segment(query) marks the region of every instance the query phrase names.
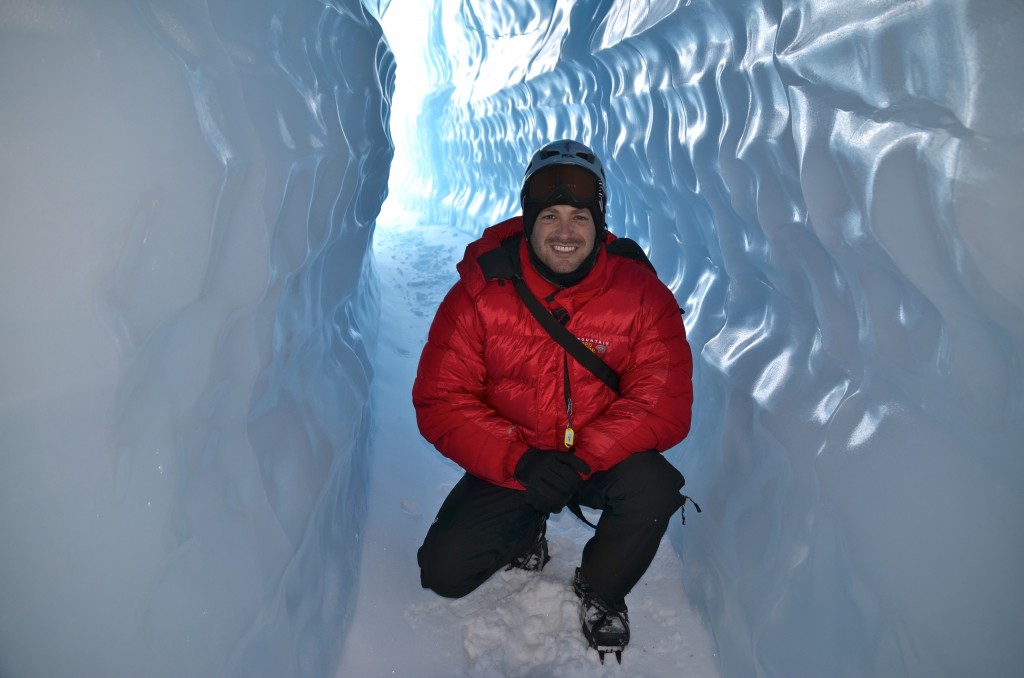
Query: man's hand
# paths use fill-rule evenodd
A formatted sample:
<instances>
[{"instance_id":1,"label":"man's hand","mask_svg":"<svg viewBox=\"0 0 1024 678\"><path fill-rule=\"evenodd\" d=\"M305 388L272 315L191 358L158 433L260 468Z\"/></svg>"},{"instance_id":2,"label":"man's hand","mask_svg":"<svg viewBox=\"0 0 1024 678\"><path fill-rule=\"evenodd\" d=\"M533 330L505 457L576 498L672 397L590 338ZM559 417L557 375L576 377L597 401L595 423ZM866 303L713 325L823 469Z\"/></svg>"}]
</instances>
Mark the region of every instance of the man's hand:
<instances>
[{"instance_id":1,"label":"man's hand","mask_svg":"<svg viewBox=\"0 0 1024 678\"><path fill-rule=\"evenodd\" d=\"M591 469L585 461L571 453L551 450L538 450L530 447L524 454L516 466L514 475L526 488L526 502L541 513L558 513L581 487L583 483L582 474L589 474Z\"/></svg>"}]
</instances>

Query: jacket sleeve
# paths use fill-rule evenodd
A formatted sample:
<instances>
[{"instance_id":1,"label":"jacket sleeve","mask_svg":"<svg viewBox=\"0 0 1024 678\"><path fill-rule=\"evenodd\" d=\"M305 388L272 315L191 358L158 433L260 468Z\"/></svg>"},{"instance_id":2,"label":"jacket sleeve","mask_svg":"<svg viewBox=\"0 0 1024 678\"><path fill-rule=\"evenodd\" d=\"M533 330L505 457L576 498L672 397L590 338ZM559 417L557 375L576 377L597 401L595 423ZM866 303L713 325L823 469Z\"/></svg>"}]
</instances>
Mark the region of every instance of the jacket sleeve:
<instances>
[{"instance_id":1,"label":"jacket sleeve","mask_svg":"<svg viewBox=\"0 0 1024 678\"><path fill-rule=\"evenodd\" d=\"M485 402L486 388L486 372L484 358L484 330L473 301L460 280L450 291L440 306L430 329L427 342L422 352L412 393L419 428L422 435L442 453L473 475L500 485L522 488L513 476L515 467L527 447L517 426L497 413Z\"/></svg>"},{"instance_id":2,"label":"jacket sleeve","mask_svg":"<svg viewBox=\"0 0 1024 678\"><path fill-rule=\"evenodd\" d=\"M692 378L692 358L678 306L670 291L659 283L659 289L645 301L642 312L638 316L631 362L620 376L621 397L614 401L604 412L579 432L576 453L591 465L594 472L608 469L634 453L653 449L664 451L682 441L689 432L693 399Z\"/></svg>"}]
</instances>

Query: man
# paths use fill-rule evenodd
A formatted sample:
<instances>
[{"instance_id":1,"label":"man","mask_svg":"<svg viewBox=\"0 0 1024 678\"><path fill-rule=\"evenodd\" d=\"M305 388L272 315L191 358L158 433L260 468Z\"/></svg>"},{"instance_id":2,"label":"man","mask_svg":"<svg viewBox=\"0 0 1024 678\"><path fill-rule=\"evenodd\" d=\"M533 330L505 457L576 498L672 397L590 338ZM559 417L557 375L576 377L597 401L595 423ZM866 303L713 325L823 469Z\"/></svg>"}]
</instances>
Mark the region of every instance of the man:
<instances>
[{"instance_id":1,"label":"man","mask_svg":"<svg viewBox=\"0 0 1024 678\"><path fill-rule=\"evenodd\" d=\"M585 545L573 588L580 598L583 633L601 657L613 650L619 660L630 635L625 597L649 567L672 514L684 504L682 475L659 454L682 440L690 430L692 359L676 299L656 276L639 247L606 231L606 184L604 170L595 153L579 142L564 140L543 146L533 157L525 173L521 194L522 215L487 229L479 240L469 245L458 269L460 277L439 307L422 354L412 394L420 431L438 450L467 470L442 505L418 553L422 585L445 597L463 597L504 566L540 571L547 561L546 518L568 506L579 515L579 505L603 510L593 538ZM590 350L614 375L601 377L585 365L538 320L548 313ZM542 306L536 316L527 305L528 296Z\"/></svg>"}]
</instances>

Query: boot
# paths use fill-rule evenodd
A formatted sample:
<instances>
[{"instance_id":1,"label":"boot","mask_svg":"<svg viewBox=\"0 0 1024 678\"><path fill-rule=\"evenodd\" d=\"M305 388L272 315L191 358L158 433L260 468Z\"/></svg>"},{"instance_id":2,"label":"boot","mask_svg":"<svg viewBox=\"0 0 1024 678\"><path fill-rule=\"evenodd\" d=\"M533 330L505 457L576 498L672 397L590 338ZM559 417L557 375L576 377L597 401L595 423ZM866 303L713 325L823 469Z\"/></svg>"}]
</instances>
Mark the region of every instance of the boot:
<instances>
[{"instance_id":1,"label":"boot","mask_svg":"<svg viewBox=\"0 0 1024 678\"><path fill-rule=\"evenodd\" d=\"M620 665L622 652L630 639L628 612L625 603L610 603L595 593L581 576L579 567L577 567L573 584L574 593L580 598L580 618L583 633L591 647L599 652L600 663L604 663L605 652L614 652Z\"/></svg>"}]
</instances>

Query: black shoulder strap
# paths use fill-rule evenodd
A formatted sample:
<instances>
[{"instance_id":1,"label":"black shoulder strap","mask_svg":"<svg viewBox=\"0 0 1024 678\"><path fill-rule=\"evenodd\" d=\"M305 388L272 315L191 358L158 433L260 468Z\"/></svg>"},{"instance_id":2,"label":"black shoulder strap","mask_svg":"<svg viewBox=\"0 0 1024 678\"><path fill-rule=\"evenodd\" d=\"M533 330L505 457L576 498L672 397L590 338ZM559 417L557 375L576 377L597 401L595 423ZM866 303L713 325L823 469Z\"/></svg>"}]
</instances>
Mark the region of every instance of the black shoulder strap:
<instances>
[{"instance_id":1,"label":"black shoulder strap","mask_svg":"<svg viewBox=\"0 0 1024 678\"><path fill-rule=\"evenodd\" d=\"M647 267L649 270L657 275L657 271L644 251L639 244L629 238L619 237L605 245L606 252L610 255L624 257L635 261ZM685 310L679 306L680 315L685 314Z\"/></svg>"},{"instance_id":2,"label":"black shoulder strap","mask_svg":"<svg viewBox=\"0 0 1024 678\"><path fill-rule=\"evenodd\" d=\"M620 237L605 244L606 254L628 258L638 262L644 265L657 275L657 273L653 265L640 245L633 240L628 238Z\"/></svg>"},{"instance_id":3,"label":"black shoulder strap","mask_svg":"<svg viewBox=\"0 0 1024 678\"><path fill-rule=\"evenodd\" d=\"M486 279L507 279L511 281L516 291L527 308L545 330L578 362L602 381L617 394L621 396L618 374L580 341L547 310L528 288L516 264L518 260L518 245L521 238L517 237L506 241L501 246L482 255L478 259Z\"/></svg>"},{"instance_id":4,"label":"black shoulder strap","mask_svg":"<svg viewBox=\"0 0 1024 678\"><path fill-rule=\"evenodd\" d=\"M512 278L512 283L523 302L545 330L576 360L584 367L600 379L617 394L621 396L618 374L580 341L547 310L530 291L521 276Z\"/></svg>"},{"instance_id":5,"label":"black shoulder strap","mask_svg":"<svg viewBox=\"0 0 1024 678\"><path fill-rule=\"evenodd\" d=\"M502 242L501 246L489 250L478 257L477 261L486 280L511 280L521 275L518 265L518 249L522 236L516 236Z\"/></svg>"}]
</instances>

